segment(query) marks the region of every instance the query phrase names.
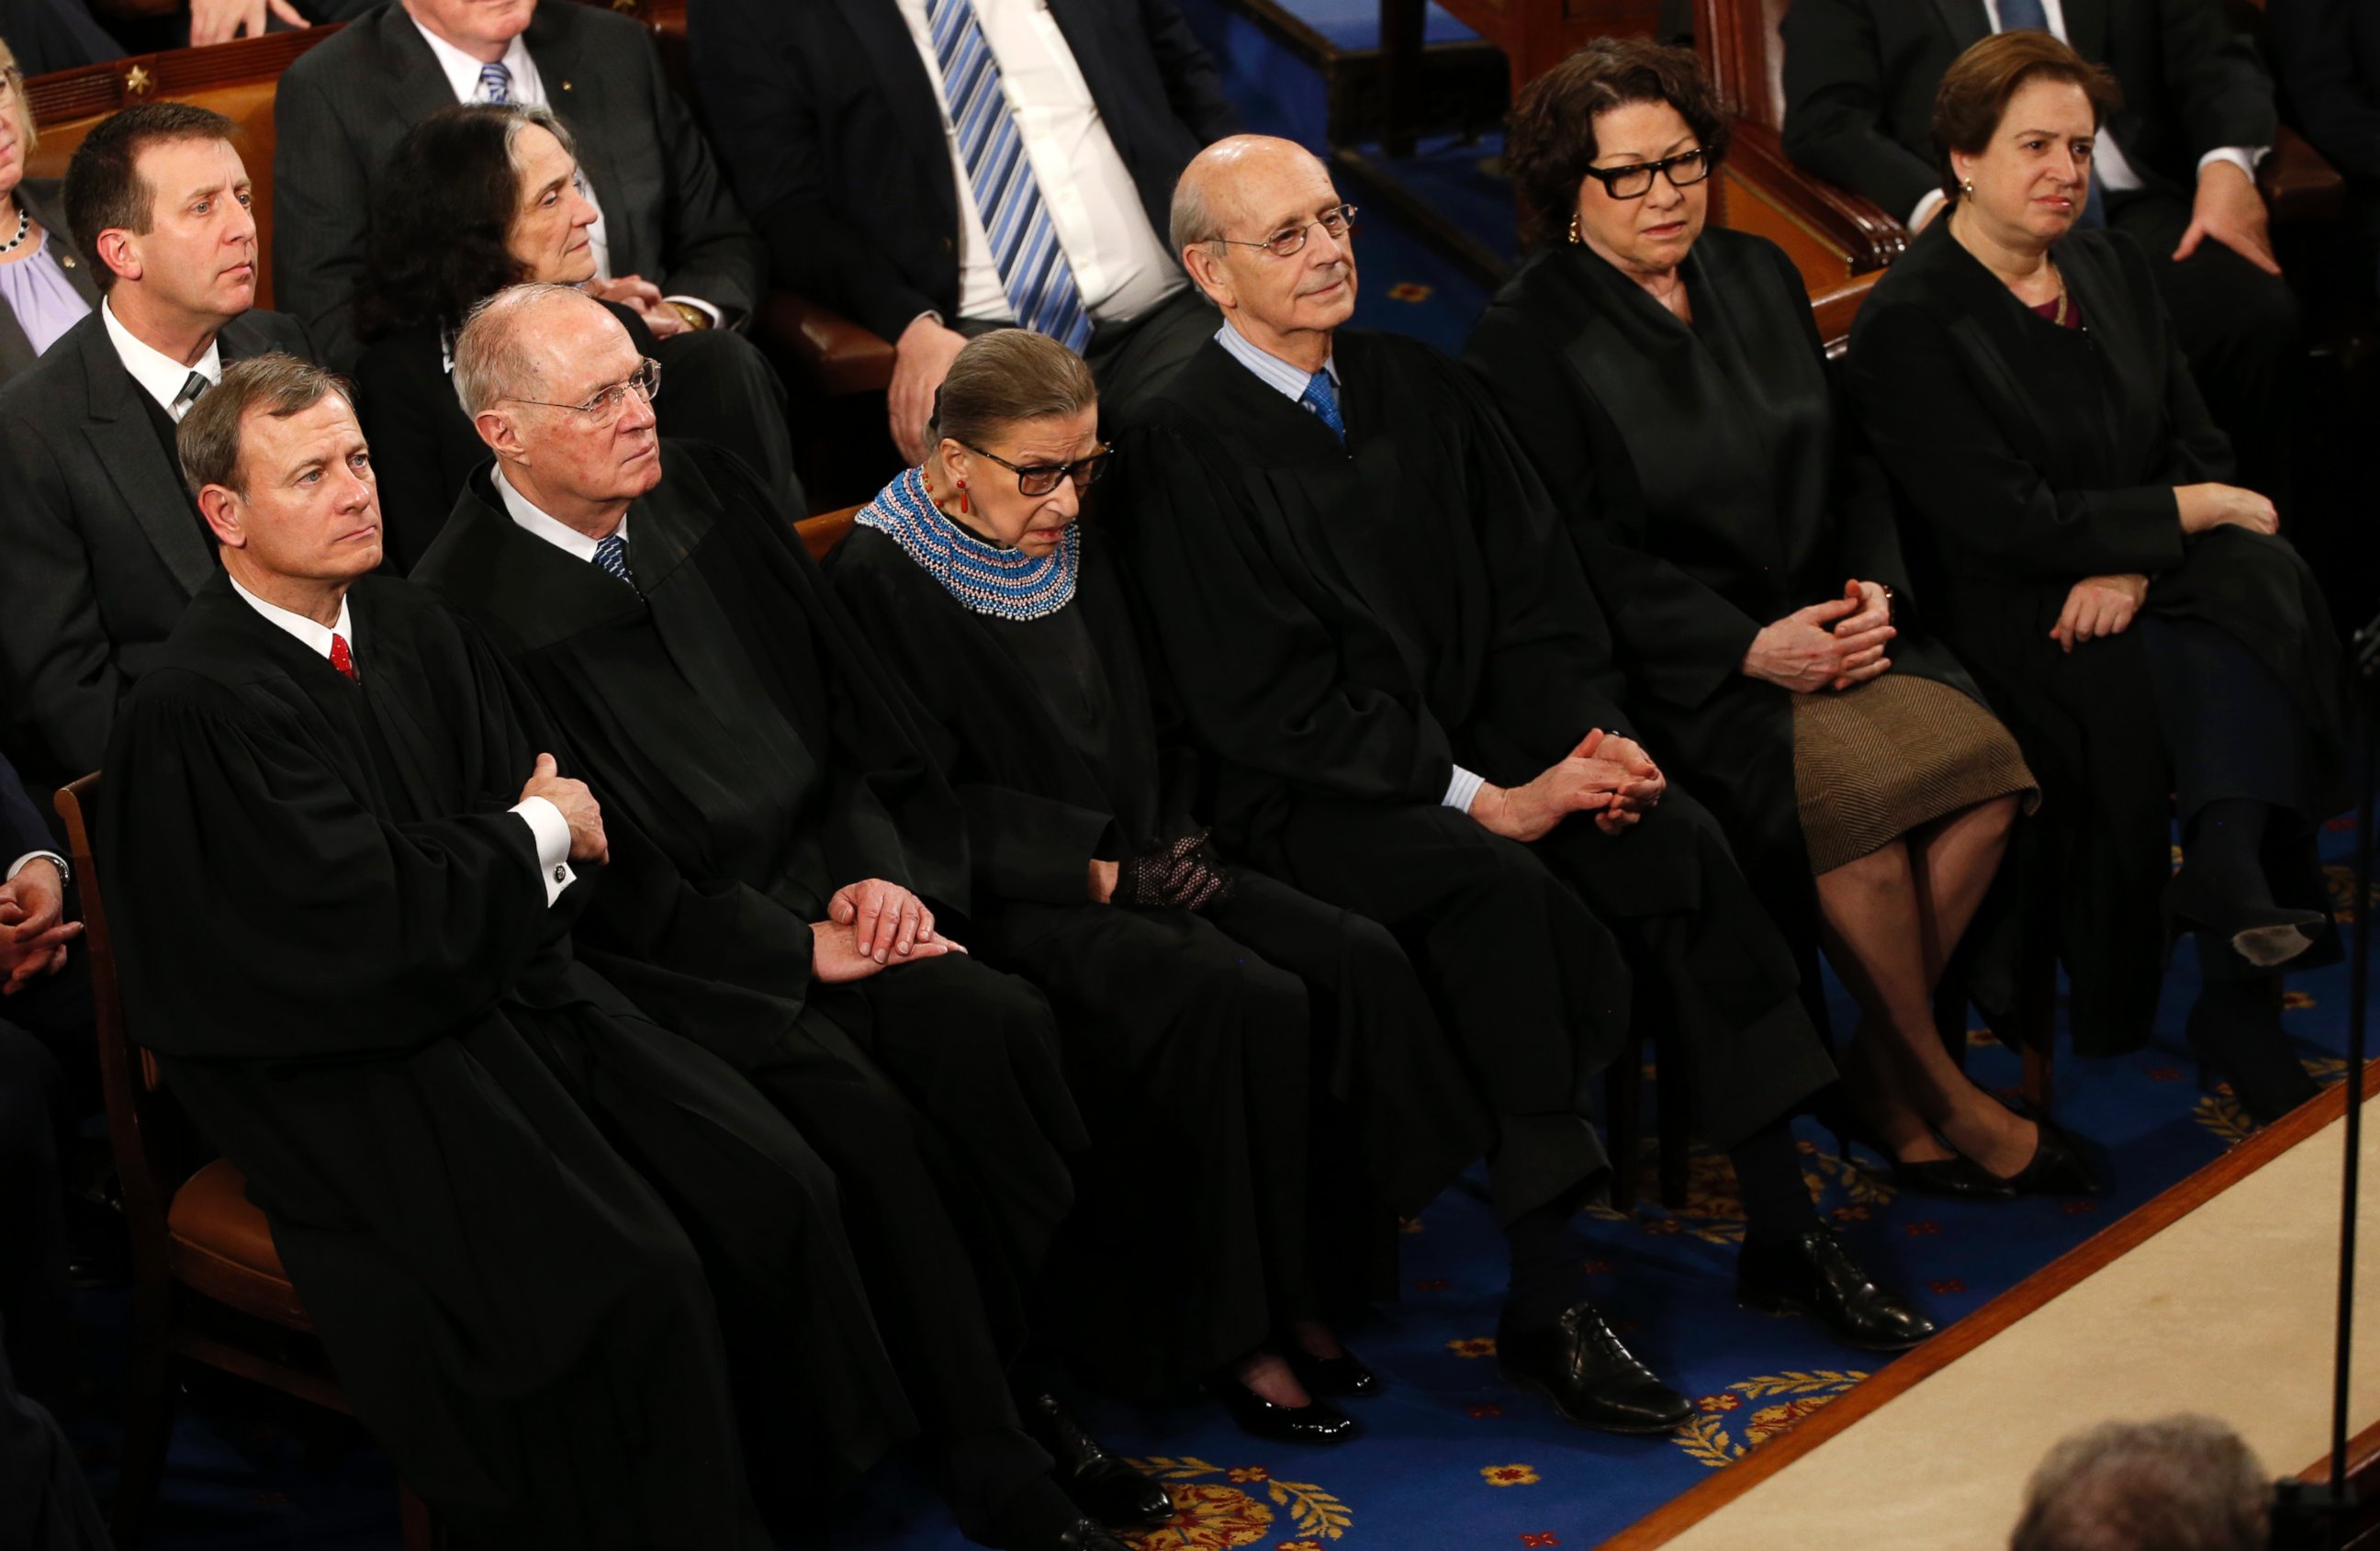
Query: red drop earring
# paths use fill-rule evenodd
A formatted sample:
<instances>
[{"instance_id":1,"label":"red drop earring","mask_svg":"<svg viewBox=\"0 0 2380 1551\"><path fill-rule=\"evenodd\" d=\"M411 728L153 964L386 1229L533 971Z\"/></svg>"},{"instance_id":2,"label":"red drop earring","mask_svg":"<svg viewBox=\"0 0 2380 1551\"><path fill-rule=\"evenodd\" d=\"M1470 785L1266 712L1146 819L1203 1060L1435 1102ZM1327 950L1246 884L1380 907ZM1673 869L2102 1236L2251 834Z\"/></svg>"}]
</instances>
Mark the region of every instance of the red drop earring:
<instances>
[{"instance_id":1,"label":"red drop earring","mask_svg":"<svg viewBox=\"0 0 2380 1551\"><path fill-rule=\"evenodd\" d=\"M971 506L965 481L961 480L957 485L961 515L971 515Z\"/></svg>"}]
</instances>

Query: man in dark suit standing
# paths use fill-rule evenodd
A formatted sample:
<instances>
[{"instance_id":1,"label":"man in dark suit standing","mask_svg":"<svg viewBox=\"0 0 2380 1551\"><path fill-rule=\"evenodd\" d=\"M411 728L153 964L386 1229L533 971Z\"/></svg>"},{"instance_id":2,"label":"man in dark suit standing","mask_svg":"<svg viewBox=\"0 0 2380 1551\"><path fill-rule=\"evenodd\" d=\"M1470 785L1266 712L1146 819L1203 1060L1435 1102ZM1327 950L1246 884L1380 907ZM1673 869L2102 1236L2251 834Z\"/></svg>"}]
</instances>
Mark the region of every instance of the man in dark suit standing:
<instances>
[{"instance_id":1,"label":"man in dark suit standing","mask_svg":"<svg viewBox=\"0 0 2380 1551\"><path fill-rule=\"evenodd\" d=\"M46 790L98 767L121 695L150 663L193 594L217 567L171 449L175 426L228 363L275 349L308 356L307 333L292 318L252 309L259 255L248 179L225 118L198 106L163 103L132 107L99 124L73 153L65 185L66 213L105 299L0 393L0 705L7 715L6 745L30 784Z\"/></svg>"},{"instance_id":2,"label":"man in dark suit standing","mask_svg":"<svg viewBox=\"0 0 2380 1551\"><path fill-rule=\"evenodd\" d=\"M2269 40L2292 122L2349 181L2350 219L2360 242L2363 285L2374 285L2374 260L2380 246L2380 8L2366 0L2269 0L2266 16Z\"/></svg>"},{"instance_id":3,"label":"man in dark suit standing","mask_svg":"<svg viewBox=\"0 0 2380 1551\"><path fill-rule=\"evenodd\" d=\"M2099 134L2086 224L2128 231L2150 255L2182 344L2211 410L2237 444L2244 481L2270 493L2278 483L2289 361L2300 345L2300 310L2275 259L2253 167L2274 140L2277 124L2272 82L2215 0L1794 0L1783 21L1784 147L1796 164L1872 199L1916 231L1940 212L1944 193L1931 131L1935 93L1950 63L1971 44L1998 30L2030 27L2052 32L2116 76L2123 98Z\"/></svg>"},{"instance_id":4,"label":"man in dark suit standing","mask_svg":"<svg viewBox=\"0 0 2380 1551\"><path fill-rule=\"evenodd\" d=\"M1191 354L1213 333L1214 321L1183 274L1164 237L1173 183L1198 149L1237 128L1215 67L1170 0L697 0L688 18L694 65L722 157L768 247L778 284L832 306L897 346L889 406L895 445L915 462L937 386L967 334L1014 323L1059 337L1087 356L1111 407Z\"/></svg>"}]
</instances>

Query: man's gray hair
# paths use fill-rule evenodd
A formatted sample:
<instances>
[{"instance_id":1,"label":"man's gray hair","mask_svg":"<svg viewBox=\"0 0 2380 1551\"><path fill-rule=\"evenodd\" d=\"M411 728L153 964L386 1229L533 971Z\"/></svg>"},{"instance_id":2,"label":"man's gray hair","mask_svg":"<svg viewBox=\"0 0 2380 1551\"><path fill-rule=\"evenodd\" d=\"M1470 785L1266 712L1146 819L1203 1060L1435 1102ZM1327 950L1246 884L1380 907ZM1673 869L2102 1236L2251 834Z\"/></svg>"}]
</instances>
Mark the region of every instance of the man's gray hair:
<instances>
[{"instance_id":1,"label":"man's gray hair","mask_svg":"<svg viewBox=\"0 0 2380 1551\"><path fill-rule=\"evenodd\" d=\"M346 381L306 361L278 351L237 362L225 370L220 382L191 406L176 431L176 451L185 484L194 501L207 485L218 485L246 495L241 462L242 426L249 412L259 408L277 418L287 418L310 410L333 394L353 406L353 394Z\"/></svg>"},{"instance_id":2,"label":"man's gray hair","mask_svg":"<svg viewBox=\"0 0 2380 1551\"><path fill-rule=\"evenodd\" d=\"M521 325L523 315L551 297L565 295L585 298L576 286L547 283L523 283L498 291L473 307L453 345L453 384L467 416L474 417L505 398L535 399L545 391L538 357L529 346Z\"/></svg>"},{"instance_id":3,"label":"man's gray hair","mask_svg":"<svg viewBox=\"0 0 2380 1551\"><path fill-rule=\"evenodd\" d=\"M1176 257L1191 246L1219 239L1223 236L1222 225L1207 198L1206 179L1195 169L1188 169L1177 183L1170 207L1170 237Z\"/></svg>"},{"instance_id":4,"label":"man's gray hair","mask_svg":"<svg viewBox=\"0 0 2380 1551\"><path fill-rule=\"evenodd\" d=\"M2228 1425L2211 1416L2182 1414L2154 1421L2105 1423L2064 1439L2045 1458L2028 1484L2023 1513L2011 1539L2011 1551L2261 1551L2268 1543L2272 1487L2249 1448Z\"/></svg>"}]
</instances>

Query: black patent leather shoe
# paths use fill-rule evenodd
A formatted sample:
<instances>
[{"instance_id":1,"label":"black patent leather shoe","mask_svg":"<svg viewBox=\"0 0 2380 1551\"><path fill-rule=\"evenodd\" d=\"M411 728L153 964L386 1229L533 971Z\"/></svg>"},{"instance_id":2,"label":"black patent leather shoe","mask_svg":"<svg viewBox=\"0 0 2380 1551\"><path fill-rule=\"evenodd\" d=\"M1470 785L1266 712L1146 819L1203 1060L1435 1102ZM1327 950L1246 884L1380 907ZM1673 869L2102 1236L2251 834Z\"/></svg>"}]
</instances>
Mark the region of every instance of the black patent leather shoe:
<instances>
[{"instance_id":1,"label":"black patent leather shoe","mask_svg":"<svg viewBox=\"0 0 2380 1551\"><path fill-rule=\"evenodd\" d=\"M1582 1302L1567 1309L1552 1326L1519 1332L1500 1322L1497 1337L1499 1365L1508 1382L1546 1394L1564 1419L1596 1430L1632 1435L1672 1432L1694 1412L1692 1402L1664 1384L1625 1348L1591 1303Z\"/></svg>"},{"instance_id":2,"label":"black patent leather shoe","mask_svg":"<svg viewBox=\"0 0 2380 1551\"><path fill-rule=\"evenodd\" d=\"M1309 1393L1347 1398L1370 1398L1382 1392L1385 1387L1381 1380L1352 1352L1342 1348L1341 1356L1322 1359L1293 1345L1288 1360L1299 1381Z\"/></svg>"},{"instance_id":3,"label":"black patent leather shoe","mask_svg":"<svg viewBox=\"0 0 2380 1551\"><path fill-rule=\"evenodd\" d=\"M2046 1117L2032 1114L2038 1133L2035 1152L2023 1169L2005 1181L2012 1192L2022 1194L2082 1195L2098 1194L2102 1188L2073 1137Z\"/></svg>"},{"instance_id":4,"label":"black patent leather shoe","mask_svg":"<svg viewBox=\"0 0 2380 1551\"><path fill-rule=\"evenodd\" d=\"M1058 1535L1051 1545L1050 1551L1133 1551L1130 1545L1089 1520L1084 1519Z\"/></svg>"},{"instance_id":5,"label":"black patent leather shoe","mask_svg":"<svg viewBox=\"0 0 2380 1551\"><path fill-rule=\"evenodd\" d=\"M1053 1479L1077 1507L1101 1524L1152 1528L1171 1518L1175 1508L1166 1489L1099 1444L1053 1396L1043 1394L1024 1407L1026 1431L1050 1452L1054 1461Z\"/></svg>"},{"instance_id":6,"label":"black patent leather shoe","mask_svg":"<svg viewBox=\"0 0 2380 1551\"><path fill-rule=\"evenodd\" d=\"M1944 1198L1970 1200L2011 1200L2019 1192L2012 1181L2001 1179L1961 1154L1946 1159L1915 1161L1894 1159L1893 1173L1896 1185L1903 1191Z\"/></svg>"},{"instance_id":7,"label":"black patent leather shoe","mask_svg":"<svg viewBox=\"0 0 2380 1551\"><path fill-rule=\"evenodd\" d=\"M1211 1377L1206 1386L1238 1426L1248 1435L1271 1441L1325 1445L1345 1442L1361 1431L1358 1424L1324 1400L1316 1397L1305 1407L1280 1406L1254 1393L1227 1372Z\"/></svg>"},{"instance_id":8,"label":"black patent leather shoe","mask_svg":"<svg viewBox=\"0 0 2380 1551\"><path fill-rule=\"evenodd\" d=\"M1805 1315L1816 1320L1840 1340L1863 1349L1893 1351L1912 1348L1937 1333L1933 1323L1897 1295L1877 1287L1823 1223L1779 1245L1757 1245L1747 1241L1738 1257L1738 1303L1755 1312Z\"/></svg>"}]
</instances>

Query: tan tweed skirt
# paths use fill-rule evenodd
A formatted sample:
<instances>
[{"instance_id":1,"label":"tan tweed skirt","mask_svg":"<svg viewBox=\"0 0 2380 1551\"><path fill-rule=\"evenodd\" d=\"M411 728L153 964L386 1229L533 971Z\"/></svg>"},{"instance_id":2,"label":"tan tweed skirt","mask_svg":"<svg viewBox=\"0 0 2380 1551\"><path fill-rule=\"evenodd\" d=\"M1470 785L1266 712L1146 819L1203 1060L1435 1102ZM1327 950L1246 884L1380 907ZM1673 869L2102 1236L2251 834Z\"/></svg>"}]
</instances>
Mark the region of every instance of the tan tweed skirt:
<instances>
[{"instance_id":1,"label":"tan tweed skirt","mask_svg":"<svg viewBox=\"0 0 2380 1551\"><path fill-rule=\"evenodd\" d=\"M1814 874L1822 874L1873 853L1919 825L2004 794L2023 792L2028 813L2038 804L2038 786L2011 735L1986 709L1955 687L1912 675L1890 673L1846 691L1792 696L1795 781L1800 820Z\"/></svg>"}]
</instances>

